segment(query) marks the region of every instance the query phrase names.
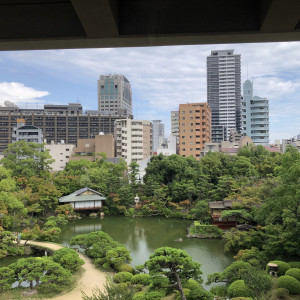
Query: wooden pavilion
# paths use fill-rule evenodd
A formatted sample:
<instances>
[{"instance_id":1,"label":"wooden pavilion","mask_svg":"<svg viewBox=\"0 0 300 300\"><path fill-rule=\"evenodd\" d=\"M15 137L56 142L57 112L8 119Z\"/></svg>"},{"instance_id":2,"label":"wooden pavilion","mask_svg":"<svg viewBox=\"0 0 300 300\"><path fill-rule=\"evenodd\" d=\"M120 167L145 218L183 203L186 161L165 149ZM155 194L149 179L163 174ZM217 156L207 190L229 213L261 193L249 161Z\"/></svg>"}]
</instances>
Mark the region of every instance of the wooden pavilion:
<instances>
[{"instance_id":1,"label":"wooden pavilion","mask_svg":"<svg viewBox=\"0 0 300 300\"><path fill-rule=\"evenodd\" d=\"M87 187L85 187L70 194L59 198L59 203L66 204L66 203L70 203L74 209L75 211L90 210L101 210L103 206L103 201L107 200L106 199L102 193L98 192Z\"/></svg>"}]
</instances>

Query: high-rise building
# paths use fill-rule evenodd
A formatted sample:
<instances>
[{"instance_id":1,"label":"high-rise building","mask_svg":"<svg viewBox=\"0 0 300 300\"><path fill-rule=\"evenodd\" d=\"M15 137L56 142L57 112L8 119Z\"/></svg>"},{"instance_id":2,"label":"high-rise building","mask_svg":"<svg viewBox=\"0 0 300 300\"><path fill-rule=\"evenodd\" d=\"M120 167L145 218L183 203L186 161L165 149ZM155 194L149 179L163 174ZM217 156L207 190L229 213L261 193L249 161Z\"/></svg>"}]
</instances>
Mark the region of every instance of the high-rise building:
<instances>
[{"instance_id":1,"label":"high-rise building","mask_svg":"<svg viewBox=\"0 0 300 300\"><path fill-rule=\"evenodd\" d=\"M252 139L254 144L267 145L269 142L269 104L268 99L255 96L253 96L253 84L250 80L246 80L243 85L242 113L242 134L248 136Z\"/></svg>"},{"instance_id":2,"label":"high-rise building","mask_svg":"<svg viewBox=\"0 0 300 300\"><path fill-rule=\"evenodd\" d=\"M152 124L150 121L140 120L124 119L120 119L115 121L115 131L116 153L116 157L123 157L128 165L133 161L138 162L143 160L148 157L152 155Z\"/></svg>"},{"instance_id":3,"label":"high-rise building","mask_svg":"<svg viewBox=\"0 0 300 300\"><path fill-rule=\"evenodd\" d=\"M152 123L152 150L153 152L157 152L158 149L161 148L161 147L163 143L164 145L165 139L164 125L161 120L153 120Z\"/></svg>"},{"instance_id":4,"label":"high-rise building","mask_svg":"<svg viewBox=\"0 0 300 300\"><path fill-rule=\"evenodd\" d=\"M109 111L118 114L121 112L119 111L125 109L128 115L132 115L132 94L131 87L130 83L125 76L117 74L113 75L100 75L98 82L98 107L99 111Z\"/></svg>"},{"instance_id":5,"label":"high-rise building","mask_svg":"<svg viewBox=\"0 0 300 300\"><path fill-rule=\"evenodd\" d=\"M0 107L0 152L6 149L7 145L13 141L13 128L17 126L17 119L24 119L27 126L35 126L42 129L44 141L48 144L54 143L57 144L63 140L66 144L77 144L77 139L84 139L93 138L101 132L108 134L114 134L114 126L115 120L128 117L126 113L115 114L114 112L90 111L83 113L81 104L75 103L70 103L67 105L44 105L44 109L24 109L8 103L4 106Z\"/></svg>"},{"instance_id":6,"label":"high-rise building","mask_svg":"<svg viewBox=\"0 0 300 300\"><path fill-rule=\"evenodd\" d=\"M230 130L233 129L239 132L241 131L241 56L238 54L233 54L234 50L230 49L231 50L221 50L211 51L211 55L207 56L207 101L212 111L212 142L219 142L221 138L225 135L227 140L229 137Z\"/></svg>"},{"instance_id":7,"label":"high-rise building","mask_svg":"<svg viewBox=\"0 0 300 300\"><path fill-rule=\"evenodd\" d=\"M179 107L179 154L185 157L192 156L199 159L200 157L200 153L206 143L211 141L211 109L207 103L191 103L189 104L180 104Z\"/></svg>"},{"instance_id":8,"label":"high-rise building","mask_svg":"<svg viewBox=\"0 0 300 300\"><path fill-rule=\"evenodd\" d=\"M175 136L179 137L179 111L171 111L171 134Z\"/></svg>"}]
</instances>

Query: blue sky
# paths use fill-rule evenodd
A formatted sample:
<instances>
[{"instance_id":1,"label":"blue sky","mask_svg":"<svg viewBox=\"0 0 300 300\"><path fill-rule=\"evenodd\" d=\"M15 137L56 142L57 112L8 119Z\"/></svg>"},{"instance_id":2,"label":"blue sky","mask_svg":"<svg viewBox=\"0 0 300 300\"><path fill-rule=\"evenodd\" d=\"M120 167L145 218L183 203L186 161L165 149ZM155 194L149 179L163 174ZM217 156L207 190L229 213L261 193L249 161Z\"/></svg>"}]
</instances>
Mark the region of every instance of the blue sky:
<instances>
[{"instance_id":1,"label":"blue sky","mask_svg":"<svg viewBox=\"0 0 300 300\"><path fill-rule=\"evenodd\" d=\"M294 42L290 43L274 43L184 46L132 48L56 50L0 52L0 104L7 100L14 102L21 107L42 107L43 104L76 102L77 100L83 105L84 109L97 109L97 81L100 74L124 74L131 82L133 93L133 113L135 118L142 119L162 119L166 125L166 133L170 134L170 111L178 109L178 104L189 102L206 102L206 58L211 50L224 49L234 49L236 54L241 54L242 68L242 82L248 78L254 80L254 95L268 98L270 102L270 140L287 138L300 134L300 42Z\"/></svg>"}]
</instances>

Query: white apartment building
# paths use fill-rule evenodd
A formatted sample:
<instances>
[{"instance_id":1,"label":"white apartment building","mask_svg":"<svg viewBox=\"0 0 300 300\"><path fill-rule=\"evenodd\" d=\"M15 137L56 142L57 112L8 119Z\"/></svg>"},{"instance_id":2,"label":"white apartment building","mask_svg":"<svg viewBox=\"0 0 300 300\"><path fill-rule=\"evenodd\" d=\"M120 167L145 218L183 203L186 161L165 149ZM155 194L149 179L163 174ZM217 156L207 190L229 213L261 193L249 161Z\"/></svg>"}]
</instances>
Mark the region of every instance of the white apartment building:
<instances>
[{"instance_id":1,"label":"white apartment building","mask_svg":"<svg viewBox=\"0 0 300 300\"><path fill-rule=\"evenodd\" d=\"M26 125L25 123L25 119L17 119L17 122L15 127L13 127L12 136L12 141L13 143L21 141L36 143L41 144L43 143L43 133L42 129L32 125Z\"/></svg>"},{"instance_id":2,"label":"white apartment building","mask_svg":"<svg viewBox=\"0 0 300 300\"><path fill-rule=\"evenodd\" d=\"M228 141L231 128L232 129L241 132L241 55L235 54L233 49L221 50L211 51L211 55L207 56L207 101L212 111L212 142L219 142L223 135L226 134L226 138ZM220 129L224 129L224 133L219 133Z\"/></svg>"},{"instance_id":3,"label":"white apartment building","mask_svg":"<svg viewBox=\"0 0 300 300\"><path fill-rule=\"evenodd\" d=\"M268 99L255 96L253 96L253 84L250 80L246 80L243 85L242 113L242 134L251 137L255 145L265 145L269 144L269 103Z\"/></svg>"},{"instance_id":4,"label":"white apartment building","mask_svg":"<svg viewBox=\"0 0 300 300\"><path fill-rule=\"evenodd\" d=\"M167 140L167 147L165 148L158 148L157 153L158 154L162 153L164 155L169 156L173 154L176 154L177 148L177 137L173 135L170 135Z\"/></svg>"},{"instance_id":5,"label":"white apartment building","mask_svg":"<svg viewBox=\"0 0 300 300\"><path fill-rule=\"evenodd\" d=\"M116 157L123 157L128 165L133 161L138 162L152 155L152 122L144 120L121 119L115 121L115 127Z\"/></svg>"},{"instance_id":6,"label":"white apartment building","mask_svg":"<svg viewBox=\"0 0 300 300\"><path fill-rule=\"evenodd\" d=\"M132 115L132 92L130 83L126 77L122 75L117 74L113 75L100 75L98 82L98 111L108 111L116 113L114 114L119 114L120 112L125 111L127 116Z\"/></svg>"},{"instance_id":7,"label":"white apartment building","mask_svg":"<svg viewBox=\"0 0 300 300\"><path fill-rule=\"evenodd\" d=\"M67 163L68 163L73 151L73 150L76 146L77 145L69 144L65 144L63 140L59 143L55 143L47 144L43 147L47 150L49 150L49 153L51 156L55 161L50 166L52 169L52 171L61 171L65 168Z\"/></svg>"}]
</instances>

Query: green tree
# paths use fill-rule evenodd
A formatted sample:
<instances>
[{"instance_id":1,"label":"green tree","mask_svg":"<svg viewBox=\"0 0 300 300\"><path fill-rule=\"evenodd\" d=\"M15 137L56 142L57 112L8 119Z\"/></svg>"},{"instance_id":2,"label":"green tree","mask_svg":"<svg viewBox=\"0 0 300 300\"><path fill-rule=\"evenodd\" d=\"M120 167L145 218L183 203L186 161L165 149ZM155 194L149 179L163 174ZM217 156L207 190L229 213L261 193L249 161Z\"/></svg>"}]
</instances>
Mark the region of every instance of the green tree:
<instances>
[{"instance_id":1,"label":"green tree","mask_svg":"<svg viewBox=\"0 0 300 300\"><path fill-rule=\"evenodd\" d=\"M5 157L1 161L4 167L12 171L12 176L18 177L22 177L24 176L28 178L32 176L38 176L45 177L49 176L50 164L54 162L49 153L49 150L44 150L44 145L40 144L22 141L21 141L8 145L4 152Z\"/></svg>"},{"instance_id":2,"label":"green tree","mask_svg":"<svg viewBox=\"0 0 300 300\"><path fill-rule=\"evenodd\" d=\"M182 281L185 281L191 278L201 283L202 282L201 277L200 264L194 262L190 256L183 250L173 248L169 247L163 247L155 250L154 252L145 263L145 267L149 270L150 275L164 274L170 281L170 282L175 284L181 295L182 299L186 300L182 285Z\"/></svg>"}]
</instances>

